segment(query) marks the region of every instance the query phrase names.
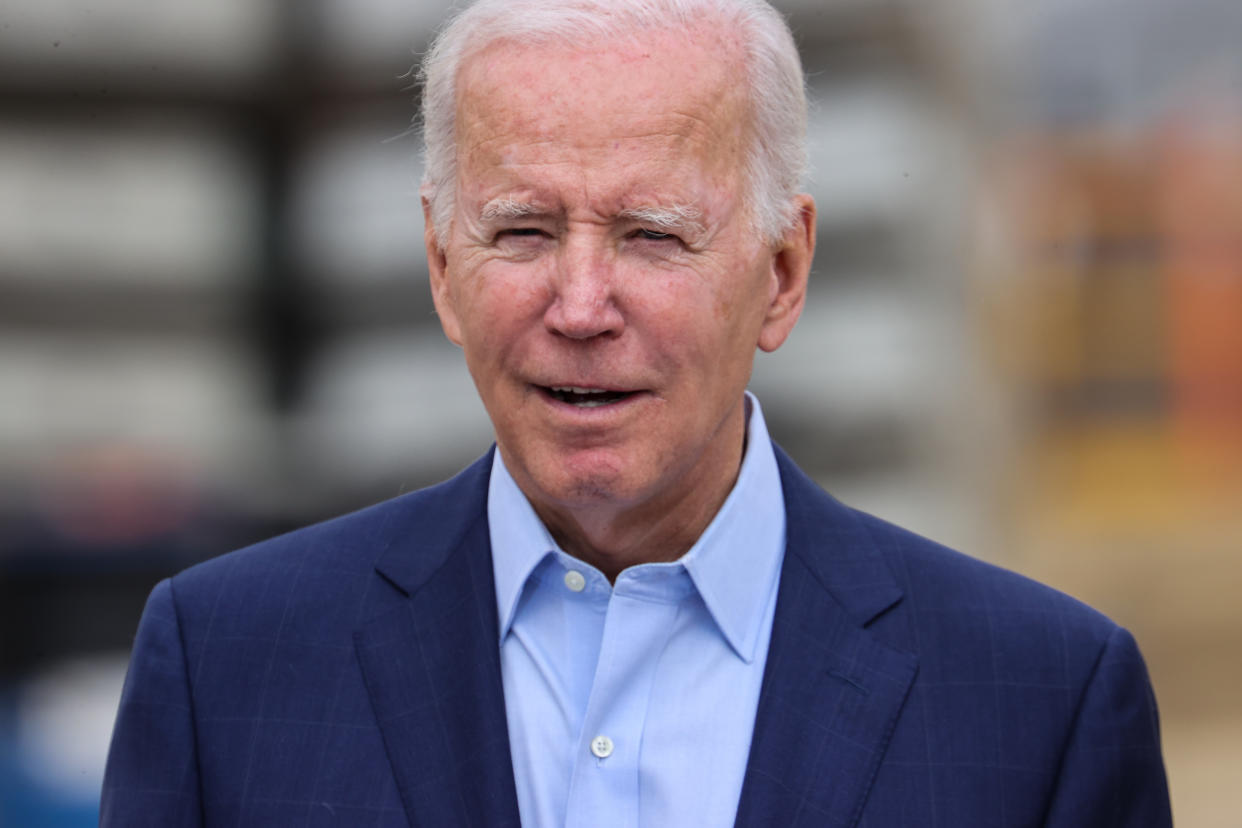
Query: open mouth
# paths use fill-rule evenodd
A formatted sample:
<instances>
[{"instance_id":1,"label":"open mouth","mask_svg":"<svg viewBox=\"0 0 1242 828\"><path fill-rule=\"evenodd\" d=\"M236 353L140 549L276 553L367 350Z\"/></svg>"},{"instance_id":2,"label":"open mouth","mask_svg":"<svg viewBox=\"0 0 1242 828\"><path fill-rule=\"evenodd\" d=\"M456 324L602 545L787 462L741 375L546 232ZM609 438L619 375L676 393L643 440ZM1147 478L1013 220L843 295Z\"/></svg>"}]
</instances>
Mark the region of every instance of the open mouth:
<instances>
[{"instance_id":1,"label":"open mouth","mask_svg":"<svg viewBox=\"0 0 1242 828\"><path fill-rule=\"evenodd\" d=\"M543 392L557 401L583 408L591 408L614 404L632 396L638 392L579 387L542 387Z\"/></svg>"}]
</instances>

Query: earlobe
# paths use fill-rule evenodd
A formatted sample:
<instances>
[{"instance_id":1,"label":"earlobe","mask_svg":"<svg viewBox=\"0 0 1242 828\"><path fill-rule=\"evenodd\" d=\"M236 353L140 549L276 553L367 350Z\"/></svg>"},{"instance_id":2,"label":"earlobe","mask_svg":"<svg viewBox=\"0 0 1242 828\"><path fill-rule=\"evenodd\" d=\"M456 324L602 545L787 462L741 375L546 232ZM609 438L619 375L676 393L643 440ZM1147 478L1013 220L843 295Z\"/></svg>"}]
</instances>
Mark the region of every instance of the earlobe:
<instances>
[{"instance_id":1,"label":"earlobe","mask_svg":"<svg viewBox=\"0 0 1242 828\"><path fill-rule=\"evenodd\" d=\"M447 339L461 347L462 340L459 322L456 314L449 282L447 258L438 238L432 219L432 213L428 199L423 196L422 203L424 218L424 238L430 286L434 306Z\"/></svg>"},{"instance_id":2,"label":"earlobe","mask_svg":"<svg viewBox=\"0 0 1242 828\"><path fill-rule=\"evenodd\" d=\"M816 215L814 202L811 196L802 194L795 197L796 219L773 254L771 260L771 287L767 314L760 332L758 347L767 353L780 347L792 331L803 308L816 239Z\"/></svg>"}]
</instances>

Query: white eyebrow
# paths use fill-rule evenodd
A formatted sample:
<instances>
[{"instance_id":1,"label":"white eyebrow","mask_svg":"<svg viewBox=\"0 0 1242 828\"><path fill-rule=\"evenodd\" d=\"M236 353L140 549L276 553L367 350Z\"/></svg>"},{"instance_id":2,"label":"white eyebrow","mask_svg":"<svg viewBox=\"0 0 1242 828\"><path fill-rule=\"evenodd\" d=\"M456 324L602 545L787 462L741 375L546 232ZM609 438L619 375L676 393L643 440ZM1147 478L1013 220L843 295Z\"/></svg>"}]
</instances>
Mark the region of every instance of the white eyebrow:
<instances>
[{"instance_id":1,"label":"white eyebrow","mask_svg":"<svg viewBox=\"0 0 1242 828\"><path fill-rule=\"evenodd\" d=\"M618 214L618 218L650 225L662 230L679 230L702 234L704 228L698 220L703 213L698 208L688 205L674 205L666 207L648 206L625 209ZM528 216L544 214L545 210L538 205L505 196L488 201L480 212L481 219L486 222L517 219Z\"/></svg>"},{"instance_id":2,"label":"white eyebrow","mask_svg":"<svg viewBox=\"0 0 1242 828\"><path fill-rule=\"evenodd\" d=\"M542 213L542 209L532 203L520 201L507 196L491 200L484 205L480 213L481 219L486 222L508 219L516 219L531 215Z\"/></svg>"},{"instance_id":3,"label":"white eyebrow","mask_svg":"<svg viewBox=\"0 0 1242 828\"><path fill-rule=\"evenodd\" d=\"M674 205L666 207L650 206L632 208L620 212L619 217L646 224L652 225L661 230L679 230L702 233L704 228L698 220L703 213L698 208L687 205Z\"/></svg>"}]
</instances>

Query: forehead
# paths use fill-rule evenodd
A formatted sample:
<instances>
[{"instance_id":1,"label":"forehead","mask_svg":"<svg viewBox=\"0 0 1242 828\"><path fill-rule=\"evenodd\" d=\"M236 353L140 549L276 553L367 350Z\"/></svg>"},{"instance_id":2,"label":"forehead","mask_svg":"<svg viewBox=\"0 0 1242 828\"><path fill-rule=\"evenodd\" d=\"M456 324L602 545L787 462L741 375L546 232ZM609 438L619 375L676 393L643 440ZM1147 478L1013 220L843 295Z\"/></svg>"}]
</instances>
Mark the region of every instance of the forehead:
<instances>
[{"instance_id":1,"label":"forehead","mask_svg":"<svg viewBox=\"0 0 1242 828\"><path fill-rule=\"evenodd\" d=\"M494 186L503 189L501 178L579 178L578 184L629 181L635 186L690 175L721 186L736 182L750 131L744 67L739 46L723 32L709 30L692 34L654 32L573 47L497 41L466 60L457 79L457 144L459 183L469 189L479 176L495 179Z\"/></svg>"}]
</instances>

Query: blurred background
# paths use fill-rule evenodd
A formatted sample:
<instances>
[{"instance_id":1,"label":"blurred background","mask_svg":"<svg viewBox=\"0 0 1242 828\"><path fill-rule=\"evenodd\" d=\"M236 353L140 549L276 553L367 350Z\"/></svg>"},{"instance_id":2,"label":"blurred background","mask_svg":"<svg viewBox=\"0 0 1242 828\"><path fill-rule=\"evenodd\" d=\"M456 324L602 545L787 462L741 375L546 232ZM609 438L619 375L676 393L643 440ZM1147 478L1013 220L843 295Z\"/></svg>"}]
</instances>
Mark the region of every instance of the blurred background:
<instances>
[{"instance_id":1,"label":"blurred background","mask_svg":"<svg viewBox=\"0 0 1242 828\"><path fill-rule=\"evenodd\" d=\"M781 352L760 358L754 380L775 437L838 497L976 555L1032 575L1099 607L1134 631L1148 658L1161 708L1175 814L1181 825L1238 826L1242 753L1242 153L1242 5L1233 0L788 0L813 92L811 191L819 203L819 253L804 321ZM417 191L419 139L408 130L417 95L408 71L448 9L445 0L8 0L0 6L0 826L93 826L106 748L131 638L146 595L157 579L214 554L447 477L487 448L491 432L458 352L442 338L428 296Z\"/></svg>"}]
</instances>

